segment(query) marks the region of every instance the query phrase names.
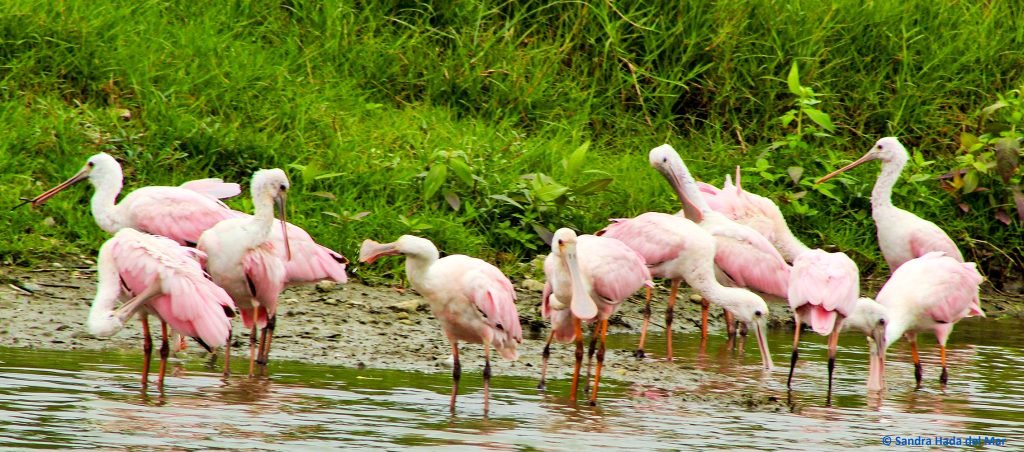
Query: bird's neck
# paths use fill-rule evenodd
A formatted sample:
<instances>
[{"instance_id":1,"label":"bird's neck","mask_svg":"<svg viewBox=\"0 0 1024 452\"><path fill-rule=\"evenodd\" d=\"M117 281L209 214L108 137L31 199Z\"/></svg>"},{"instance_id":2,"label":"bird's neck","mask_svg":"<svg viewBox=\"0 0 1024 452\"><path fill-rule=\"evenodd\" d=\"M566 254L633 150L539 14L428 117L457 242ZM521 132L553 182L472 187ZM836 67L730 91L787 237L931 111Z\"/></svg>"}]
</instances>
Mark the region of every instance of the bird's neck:
<instances>
[{"instance_id":1,"label":"bird's neck","mask_svg":"<svg viewBox=\"0 0 1024 452\"><path fill-rule=\"evenodd\" d=\"M742 306L736 302L741 293L748 292L746 289L723 286L715 281L712 283L708 284L702 289L698 289L706 299L720 306L725 310L732 312L739 310Z\"/></svg>"},{"instance_id":2,"label":"bird's neck","mask_svg":"<svg viewBox=\"0 0 1024 452\"><path fill-rule=\"evenodd\" d=\"M122 188L122 181L120 176L116 177L109 177L98 181L90 180L94 187L94 193L91 199L91 209L95 220L100 227L107 232L112 234L126 225L122 225L118 215L116 201L119 194Z\"/></svg>"},{"instance_id":3,"label":"bird's neck","mask_svg":"<svg viewBox=\"0 0 1024 452\"><path fill-rule=\"evenodd\" d=\"M873 208L886 207L892 207L891 197L893 188L901 173L907 161L895 160L893 161L884 161L881 166L881 171L872 191L871 203Z\"/></svg>"},{"instance_id":4,"label":"bird's neck","mask_svg":"<svg viewBox=\"0 0 1024 452\"><path fill-rule=\"evenodd\" d=\"M275 222L274 213L274 203L273 198L266 196L262 196L253 198L254 210L253 222L256 226L256 238L259 243L262 243L268 239Z\"/></svg>"},{"instance_id":5,"label":"bird's neck","mask_svg":"<svg viewBox=\"0 0 1024 452\"><path fill-rule=\"evenodd\" d=\"M438 261L439 256L435 249L434 253L410 254L406 256L406 268L407 276L412 287L423 295L430 291L427 283L429 271L432 265Z\"/></svg>"},{"instance_id":6,"label":"bird's neck","mask_svg":"<svg viewBox=\"0 0 1024 452\"><path fill-rule=\"evenodd\" d=\"M798 256L811 249L793 235L786 224L781 232L776 235L775 243L773 243L788 263L792 264Z\"/></svg>"},{"instance_id":7,"label":"bird's neck","mask_svg":"<svg viewBox=\"0 0 1024 452\"><path fill-rule=\"evenodd\" d=\"M902 307L902 302L895 304L886 304L886 342L889 346L896 341L910 329L911 325L911 318L912 314Z\"/></svg>"}]
</instances>

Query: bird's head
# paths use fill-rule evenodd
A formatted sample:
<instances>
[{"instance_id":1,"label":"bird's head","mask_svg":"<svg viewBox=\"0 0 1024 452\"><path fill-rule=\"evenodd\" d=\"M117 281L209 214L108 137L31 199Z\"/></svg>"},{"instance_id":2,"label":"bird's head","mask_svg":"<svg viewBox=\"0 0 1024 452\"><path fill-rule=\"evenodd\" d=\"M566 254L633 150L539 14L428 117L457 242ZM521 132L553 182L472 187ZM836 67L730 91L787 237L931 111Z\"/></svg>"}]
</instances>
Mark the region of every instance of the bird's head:
<instances>
[{"instance_id":1,"label":"bird's head","mask_svg":"<svg viewBox=\"0 0 1024 452\"><path fill-rule=\"evenodd\" d=\"M885 137L878 140L867 153L852 163L818 179L816 183L820 184L842 173L869 161L874 160L879 160L885 163L893 162L902 164L906 162L909 158L905 148L896 137Z\"/></svg>"},{"instance_id":2,"label":"bird's head","mask_svg":"<svg viewBox=\"0 0 1024 452\"><path fill-rule=\"evenodd\" d=\"M842 326L843 330L850 329L860 331L867 337L869 345L869 367L868 388L872 390L880 390L884 388L884 365L885 351L889 343L886 333L889 322L887 308L870 298L863 297L858 299L852 313L843 321Z\"/></svg>"},{"instance_id":3,"label":"bird's head","mask_svg":"<svg viewBox=\"0 0 1024 452\"><path fill-rule=\"evenodd\" d=\"M562 262L563 268L568 271L572 282L572 298L570 302L570 309L574 316L583 320L588 320L596 317L598 313L597 306L590 295L590 282L586 279L581 271L577 254L578 237L574 231L568 228L559 228L552 237L552 254L558 257Z\"/></svg>"},{"instance_id":4,"label":"bird's head","mask_svg":"<svg viewBox=\"0 0 1024 452\"><path fill-rule=\"evenodd\" d=\"M55 187L31 199L23 199L23 203L18 206L31 203L33 207L38 207L60 192L80 182L87 180L96 187L105 184L115 184L119 190L123 175L120 164L111 155L101 152L90 157L82 168L72 177Z\"/></svg>"},{"instance_id":5,"label":"bird's head","mask_svg":"<svg viewBox=\"0 0 1024 452\"><path fill-rule=\"evenodd\" d=\"M577 236L575 232L568 228L560 228L553 234L551 243L552 247L552 251L555 255L564 258L569 253L574 253L577 242Z\"/></svg>"},{"instance_id":6,"label":"bird's head","mask_svg":"<svg viewBox=\"0 0 1024 452\"><path fill-rule=\"evenodd\" d=\"M732 312L736 319L747 325L748 331L754 332L762 359L763 368L771 371L773 364L766 338L768 316L769 312L767 303L758 295L746 289L736 288L728 291L728 309Z\"/></svg>"},{"instance_id":7,"label":"bird's head","mask_svg":"<svg viewBox=\"0 0 1024 452\"><path fill-rule=\"evenodd\" d=\"M251 194L254 202L271 202L276 206L277 214L282 230L285 246L285 252L287 260L291 261L291 253L287 230L287 214L286 205L287 193L290 187L290 182L283 170L276 168L272 169L261 169L254 173L251 184Z\"/></svg>"},{"instance_id":8,"label":"bird's head","mask_svg":"<svg viewBox=\"0 0 1024 452\"><path fill-rule=\"evenodd\" d=\"M410 235L403 235L397 241L389 243L379 243L373 240L367 239L362 243L359 260L366 263L372 263L381 257L387 256L404 255L409 258L438 259L439 253L435 245L429 240L421 237Z\"/></svg>"},{"instance_id":9,"label":"bird's head","mask_svg":"<svg viewBox=\"0 0 1024 452\"><path fill-rule=\"evenodd\" d=\"M664 176L676 193L683 207L686 217L694 221L700 221L703 217L701 206L702 200L696 188L696 182L683 160L675 149L666 143L651 150L649 154L649 164Z\"/></svg>"}]
</instances>

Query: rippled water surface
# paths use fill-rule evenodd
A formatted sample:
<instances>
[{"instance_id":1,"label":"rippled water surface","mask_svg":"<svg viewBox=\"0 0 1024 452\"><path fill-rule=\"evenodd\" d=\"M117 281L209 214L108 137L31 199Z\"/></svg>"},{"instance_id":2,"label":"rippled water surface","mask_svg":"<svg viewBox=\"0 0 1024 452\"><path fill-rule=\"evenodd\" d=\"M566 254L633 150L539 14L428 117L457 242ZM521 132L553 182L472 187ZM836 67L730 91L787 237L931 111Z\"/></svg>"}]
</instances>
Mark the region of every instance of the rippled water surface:
<instances>
[{"instance_id":1,"label":"rippled water surface","mask_svg":"<svg viewBox=\"0 0 1024 452\"><path fill-rule=\"evenodd\" d=\"M552 381L546 394L535 390L535 380L497 375L493 381L489 411L485 417L479 374L465 374L455 415L449 412L450 379L448 375L310 365L296 362L274 362L270 378L233 377L227 382L197 359L172 365L165 393L139 390L140 353L55 351L0 348L0 447L100 447L163 446L182 448L245 447L280 449L456 445L503 449L574 449L596 446L644 448L742 445L763 448L818 448L828 446L879 447L884 436L988 435L1007 438L1009 447L1022 447L1024 436L1024 355L1019 347L1024 336L1021 320L969 320L957 325L950 344L951 381L945 392L938 388L938 354L930 336L923 338L926 386L915 392L908 348L902 341L889 350L888 393L868 396L864 388L867 357L863 338L844 335L837 365L836 389L832 407L825 407L825 353L822 338L806 333L794 392L788 397L785 384L791 331L773 331L770 337L777 369L766 377L757 368L756 346L739 353L726 348L722 337L712 337L704 354L699 354L694 335L675 335L677 366L733 376L725 382L678 388L659 388L656 381L643 387L607 380L598 408L568 403L566 381ZM609 346L628 349L634 346L635 336L610 336ZM779 413L751 402L776 396ZM649 350L664 342L663 337L652 336Z\"/></svg>"}]
</instances>

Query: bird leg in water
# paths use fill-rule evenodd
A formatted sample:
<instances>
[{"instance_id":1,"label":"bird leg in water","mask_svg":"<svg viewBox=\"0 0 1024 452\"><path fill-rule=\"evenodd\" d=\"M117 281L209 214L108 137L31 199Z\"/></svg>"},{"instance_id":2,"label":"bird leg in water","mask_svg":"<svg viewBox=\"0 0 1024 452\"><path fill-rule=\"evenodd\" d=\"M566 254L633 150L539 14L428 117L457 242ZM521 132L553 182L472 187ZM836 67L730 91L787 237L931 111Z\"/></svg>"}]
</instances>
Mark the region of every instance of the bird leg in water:
<instances>
[{"instance_id":1,"label":"bird leg in water","mask_svg":"<svg viewBox=\"0 0 1024 452\"><path fill-rule=\"evenodd\" d=\"M599 330L599 323L595 322L592 329L591 339L588 346L587 359L587 366L586 379L584 383L584 391L586 395L590 390L589 383L591 376L592 363L596 348Z\"/></svg>"},{"instance_id":2,"label":"bird leg in water","mask_svg":"<svg viewBox=\"0 0 1024 452\"><path fill-rule=\"evenodd\" d=\"M490 343L485 341L484 344L484 351L485 365L483 371L484 397L484 413L487 413L489 408L489 384L491 376L490 355Z\"/></svg>"},{"instance_id":3,"label":"bird leg in water","mask_svg":"<svg viewBox=\"0 0 1024 452\"><path fill-rule=\"evenodd\" d=\"M250 359L249 378L254 376L257 340L258 307L258 306L253 306L253 324L250 333Z\"/></svg>"},{"instance_id":4,"label":"bird leg in water","mask_svg":"<svg viewBox=\"0 0 1024 452\"><path fill-rule=\"evenodd\" d=\"M945 344L940 344L940 357L941 361L942 371L940 375L940 383L944 386L948 383L948 375L946 363L946 349Z\"/></svg>"},{"instance_id":5,"label":"bird leg in water","mask_svg":"<svg viewBox=\"0 0 1024 452\"><path fill-rule=\"evenodd\" d=\"M666 355L667 361L672 361L673 357L672 342L672 331L673 311L681 280L677 279L672 281L670 294L666 311Z\"/></svg>"},{"instance_id":6,"label":"bird leg in water","mask_svg":"<svg viewBox=\"0 0 1024 452\"><path fill-rule=\"evenodd\" d=\"M794 333L792 354L791 355L791 362L788 379L787 380L787 388L791 388L791 382L793 377L795 365L798 359L798 345L801 328L801 322L799 314L794 312L795 329Z\"/></svg>"},{"instance_id":7,"label":"bird leg in water","mask_svg":"<svg viewBox=\"0 0 1024 452\"><path fill-rule=\"evenodd\" d=\"M269 361L269 352L276 325L276 314L269 317L266 325L263 330L261 340L258 361L259 364L266 365Z\"/></svg>"},{"instance_id":8,"label":"bird leg in water","mask_svg":"<svg viewBox=\"0 0 1024 452\"><path fill-rule=\"evenodd\" d=\"M702 297L701 300L701 337L702 341L707 339L708 331L708 321L710 304L708 300Z\"/></svg>"},{"instance_id":9,"label":"bird leg in water","mask_svg":"<svg viewBox=\"0 0 1024 452\"><path fill-rule=\"evenodd\" d=\"M843 317L842 315L837 315L832 334L829 339L828 346L828 384L827 401L829 405L831 401L833 375L834 371L837 347L839 334Z\"/></svg>"},{"instance_id":10,"label":"bird leg in water","mask_svg":"<svg viewBox=\"0 0 1024 452\"><path fill-rule=\"evenodd\" d=\"M543 349L542 354L542 361L541 376L540 381L537 387L540 391L546 389L546 373L549 359L550 355L550 346L553 339L554 334L554 330L552 330Z\"/></svg>"},{"instance_id":11,"label":"bird leg in water","mask_svg":"<svg viewBox=\"0 0 1024 452\"><path fill-rule=\"evenodd\" d=\"M918 352L916 340L916 334L906 334L907 338L911 348L912 358L915 368L915 374L916 388L919 389L922 387L922 383L923 371Z\"/></svg>"},{"instance_id":12,"label":"bird leg in water","mask_svg":"<svg viewBox=\"0 0 1024 452\"><path fill-rule=\"evenodd\" d=\"M148 320L148 316L144 313L140 315L140 319L143 329L143 343L144 361L142 371L142 387L145 388L148 384L148 376L152 351L152 342Z\"/></svg>"},{"instance_id":13,"label":"bird leg in water","mask_svg":"<svg viewBox=\"0 0 1024 452\"><path fill-rule=\"evenodd\" d=\"M223 377L226 379L230 376L230 353L232 345L232 329L229 329L227 341L224 347L225 348L224 353L225 353Z\"/></svg>"},{"instance_id":14,"label":"bird leg in water","mask_svg":"<svg viewBox=\"0 0 1024 452\"><path fill-rule=\"evenodd\" d=\"M158 388L161 392L163 389L163 383L166 370L167 361L169 354L168 328L166 322L161 320L162 339L160 351L160 362L158 382Z\"/></svg>"},{"instance_id":15,"label":"bird leg in water","mask_svg":"<svg viewBox=\"0 0 1024 452\"><path fill-rule=\"evenodd\" d=\"M575 329L574 340L576 345L575 358L575 363L570 396L570 401L576 402L578 387L578 383L583 357L583 337L581 322L580 318L573 317L574 331Z\"/></svg>"},{"instance_id":16,"label":"bird leg in water","mask_svg":"<svg viewBox=\"0 0 1024 452\"><path fill-rule=\"evenodd\" d=\"M602 319L598 324L598 328L595 329L600 331L600 345L597 354L597 364L595 372L593 389L590 395L590 406L596 406L596 398L597 398L599 382L605 356L606 348L606 337L608 326L608 319Z\"/></svg>"},{"instance_id":17,"label":"bird leg in water","mask_svg":"<svg viewBox=\"0 0 1024 452\"><path fill-rule=\"evenodd\" d=\"M646 290L646 295L645 306L643 310L644 318L640 335L640 338L638 347L634 354L635 357L642 358L645 356L644 347L646 336L651 314L651 307L652 289L649 285Z\"/></svg>"},{"instance_id":18,"label":"bird leg in water","mask_svg":"<svg viewBox=\"0 0 1024 452\"><path fill-rule=\"evenodd\" d=\"M737 331L737 327L736 322L732 313L728 310L724 310L724 319L726 324L728 337L735 337Z\"/></svg>"},{"instance_id":19,"label":"bird leg in water","mask_svg":"<svg viewBox=\"0 0 1024 452\"><path fill-rule=\"evenodd\" d=\"M458 352L458 344L456 339L450 335L448 336L452 346L453 366L452 376L453 378L453 383L450 401L450 411L453 415L455 412L455 406L459 383L461 376L461 365Z\"/></svg>"}]
</instances>

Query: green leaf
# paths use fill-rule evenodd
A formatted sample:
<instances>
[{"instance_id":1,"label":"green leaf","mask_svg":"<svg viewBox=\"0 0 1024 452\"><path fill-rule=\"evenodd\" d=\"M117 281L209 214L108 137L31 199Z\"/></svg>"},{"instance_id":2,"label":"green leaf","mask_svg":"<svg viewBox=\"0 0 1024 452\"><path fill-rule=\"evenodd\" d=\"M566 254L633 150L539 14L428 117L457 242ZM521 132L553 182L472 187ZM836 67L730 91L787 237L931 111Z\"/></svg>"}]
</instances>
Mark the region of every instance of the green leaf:
<instances>
[{"instance_id":1,"label":"green leaf","mask_svg":"<svg viewBox=\"0 0 1024 452\"><path fill-rule=\"evenodd\" d=\"M469 186L473 186L473 178L472 171L468 164L463 159L455 156L448 161L448 165L456 176L464 183Z\"/></svg>"},{"instance_id":2,"label":"green leaf","mask_svg":"<svg viewBox=\"0 0 1024 452\"><path fill-rule=\"evenodd\" d=\"M457 212L461 205L461 201L457 194L449 190L444 190L444 197L447 202L452 209Z\"/></svg>"},{"instance_id":3,"label":"green leaf","mask_svg":"<svg viewBox=\"0 0 1024 452\"><path fill-rule=\"evenodd\" d=\"M1009 137L1004 137L997 140L995 144L995 153L996 171L1001 178L1004 184L1009 183L1010 179L1015 175L1020 164L1019 160L1020 146L1015 138Z\"/></svg>"},{"instance_id":4,"label":"green leaf","mask_svg":"<svg viewBox=\"0 0 1024 452\"><path fill-rule=\"evenodd\" d=\"M425 199L431 198L440 188L445 181L447 173L447 165L441 164L435 164L429 170L424 180L424 190L423 194Z\"/></svg>"},{"instance_id":5,"label":"green leaf","mask_svg":"<svg viewBox=\"0 0 1024 452\"><path fill-rule=\"evenodd\" d=\"M792 166L787 168L787 172L794 184L798 184L804 172L804 168L799 166Z\"/></svg>"},{"instance_id":6,"label":"green leaf","mask_svg":"<svg viewBox=\"0 0 1024 452\"><path fill-rule=\"evenodd\" d=\"M578 187L572 189L572 193L579 195L587 195L600 192L604 190L613 182L613 178L605 178L591 181Z\"/></svg>"},{"instance_id":7,"label":"green leaf","mask_svg":"<svg viewBox=\"0 0 1024 452\"><path fill-rule=\"evenodd\" d=\"M554 181L548 182L543 182L541 177L533 180L533 194L538 199L545 202L552 202L565 194L570 189Z\"/></svg>"},{"instance_id":8,"label":"green leaf","mask_svg":"<svg viewBox=\"0 0 1024 452\"><path fill-rule=\"evenodd\" d=\"M974 191L977 187L980 181L980 177L978 171L974 170L970 170L963 178L964 184L962 190L963 193L969 193Z\"/></svg>"},{"instance_id":9,"label":"green leaf","mask_svg":"<svg viewBox=\"0 0 1024 452\"><path fill-rule=\"evenodd\" d=\"M788 87L791 93L799 97L803 97L802 88L799 81L799 74L797 64L794 60L788 75L787 80Z\"/></svg>"},{"instance_id":10,"label":"green leaf","mask_svg":"<svg viewBox=\"0 0 1024 452\"><path fill-rule=\"evenodd\" d=\"M979 143L978 137L970 133L962 132L960 136L960 140L961 148L966 151L970 151L973 147Z\"/></svg>"},{"instance_id":11,"label":"green leaf","mask_svg":"<svg viewBox=\"0 0 1024 452\"><path fill-rule=\"evenodd\" d=\"M511 198L507 196L503 195L491 195L490 198L498 200L514 206L522 210L526 210L522 205Z\"/></svg>"},{"instance_id":12,"label":"green leaf","mask_svg":"<svg viewBox=\"0 0 1024 452\"><path fill-rule=\"evenodd\" d=\"M592 142L588 140L571 153L565 163L565 169L567 173L572 174L577 173L584 163L586 154Z\"/></svg>"},{"instance_id":13,"label":"green leaf","mask_svg":"<svg viewBox=\"0 0 1024 452\"><path fill-rule=\"evenodd\" d=\"M328 179L341 176L345 174L343 173L325 173L327 174L322 174L315 177L314 180L319 180Z\"/></svg>"},{"instance_id":14,"label":"green leaf","mask_svg":"<svg viewBox=\"0 0 1024 452\"><path fill-rule=\"evenodd\" d=\"M830 132L834 132L835 128L830 119L829 115L821 111L811 107L802 107L802 111L813 121Z\"/></svg>"}]
</instances>

